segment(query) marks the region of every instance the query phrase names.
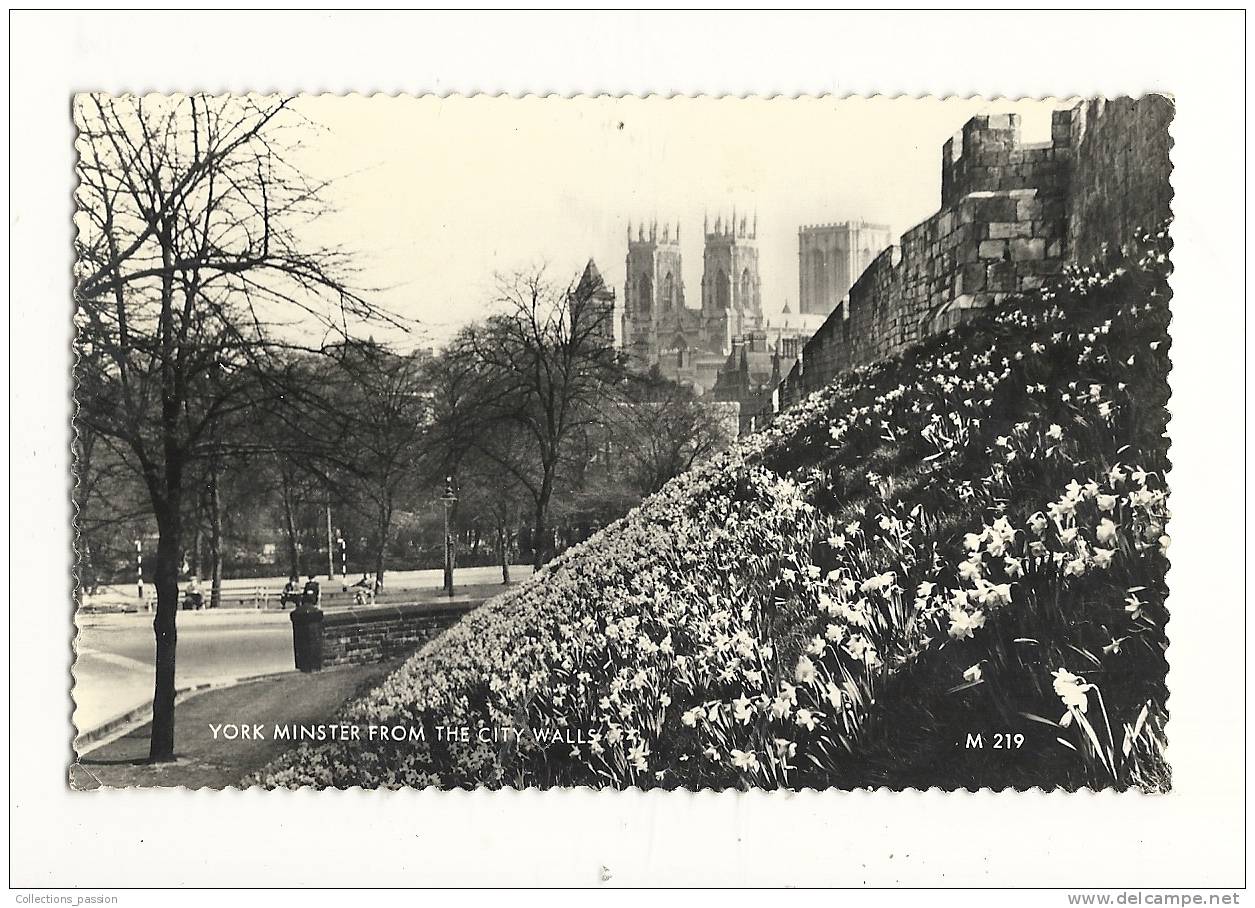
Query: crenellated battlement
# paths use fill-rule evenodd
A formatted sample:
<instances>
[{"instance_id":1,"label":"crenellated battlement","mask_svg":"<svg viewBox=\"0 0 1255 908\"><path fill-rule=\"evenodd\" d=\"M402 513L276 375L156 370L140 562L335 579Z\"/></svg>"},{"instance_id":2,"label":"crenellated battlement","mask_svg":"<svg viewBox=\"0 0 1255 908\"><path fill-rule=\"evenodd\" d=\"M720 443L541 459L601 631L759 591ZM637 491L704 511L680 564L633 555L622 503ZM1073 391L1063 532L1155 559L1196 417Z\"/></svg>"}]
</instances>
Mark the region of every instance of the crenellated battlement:
<instances>
[{"instance_id":1,"label":"crenellated battlement","mask_svg":"<svg viewBox=\"0 0 1255 908\"><path fill-rule=\"evenodd\" d=\"M1046 192L1061 189L1071 152L1070 133L1071 110L1053 111L1051 142L1024 144L1021 139L1021 118L1015 113L984 115L971 118L958 133L943 145L941 158L942 206L950 205L971 192L1035 188Z\"/></svg>"},{"instance_id":2,"label":"crenellated battlement","mask_svg":"<svg viewBox=\"0 0 1255 908\"><path fill-rule=\"evenodd\" d=\"M832 222L800 225L798 229L799 234L828 231L835 229L852 229L878 231L887 231L891 229L889 225L873 223L862 220L848 220Z\"/></svg>"},{"instance_id":3,"label":"crenellated battlement","mask_svg":"<svg viewBox=\"0 0 1255 908\"><path fill-rule=\"evenodd\" d=\"M1039 287L1059 274L1068 261L1084 261L1130 241L1135 229L1154 227L1170 215L1170 123L1173 111L1171 99L1151 94L1138 99L1092 100L1052 114L1050 142L1023 143L1018 114L973 116L941 149L941 208L874 257L804 348L802 356L778 389L778 404L783 407L820 388L843 370L889 357L1016 294ZM805 286L807 239L829 229L822 226L799 229L801 272Z\"/></svg>"}]
</instances>

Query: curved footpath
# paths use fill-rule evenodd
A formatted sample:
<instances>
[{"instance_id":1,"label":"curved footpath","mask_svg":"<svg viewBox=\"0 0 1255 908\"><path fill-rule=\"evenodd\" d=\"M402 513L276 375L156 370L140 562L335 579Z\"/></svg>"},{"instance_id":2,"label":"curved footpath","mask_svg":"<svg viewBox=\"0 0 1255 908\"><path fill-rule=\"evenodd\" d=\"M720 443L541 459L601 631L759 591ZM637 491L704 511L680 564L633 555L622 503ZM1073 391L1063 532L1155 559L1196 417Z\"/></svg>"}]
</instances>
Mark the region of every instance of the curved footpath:
<instances>
[{"instance_id":1,"label":"curved footpath","mask_svg":"<svg viewBox=\"0 0 1255 908\"><path fill-rule=\"evenodd\" d=\"M176 762L147 765L150 722L85 754L70 767L70 786L78 791L108 787L154 787L223 788L234 784L292 746L290 742L274 739L275 724L318 724L330 721L348 700L374 687L399 664L400 659L371 665L344 665L315 674L290 673L196 693L179 702L176 713ZM260 726L262 738L244 737L226 726Z\"/></svg>"}]
</instances>

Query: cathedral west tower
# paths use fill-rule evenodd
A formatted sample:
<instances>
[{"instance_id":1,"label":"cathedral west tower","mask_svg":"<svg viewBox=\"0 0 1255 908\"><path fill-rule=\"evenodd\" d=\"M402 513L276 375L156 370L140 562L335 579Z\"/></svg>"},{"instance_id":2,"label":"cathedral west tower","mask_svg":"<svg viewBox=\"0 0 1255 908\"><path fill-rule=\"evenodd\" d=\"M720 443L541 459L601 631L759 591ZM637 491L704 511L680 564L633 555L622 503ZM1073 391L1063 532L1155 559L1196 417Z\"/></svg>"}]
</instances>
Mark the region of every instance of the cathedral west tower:
<instances>
[{"instance_id":1,"label":"cathedral west tower","mask_svg":"<svg viewBox=\"0 0 1255 908\"><path fill-rule=\"evenodd\" d=\"M727 353L732 347L733 339L762 328L763 320L756 234L757 228L756 215L752 221L743 216L738 221L735 210L730 220L717 217L712 231L708 219L705 225L705 244L702 285L702 313L706 350L713 353Z\"/></svg>"}]
</instances>

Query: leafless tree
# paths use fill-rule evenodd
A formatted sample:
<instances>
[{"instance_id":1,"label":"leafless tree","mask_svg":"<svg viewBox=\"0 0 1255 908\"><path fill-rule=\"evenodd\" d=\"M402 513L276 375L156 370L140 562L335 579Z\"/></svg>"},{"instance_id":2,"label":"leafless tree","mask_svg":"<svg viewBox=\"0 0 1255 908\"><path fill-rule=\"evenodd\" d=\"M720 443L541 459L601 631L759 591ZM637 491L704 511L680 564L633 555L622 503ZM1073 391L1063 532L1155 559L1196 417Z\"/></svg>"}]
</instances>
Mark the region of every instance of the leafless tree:
<instances>
[{"instance_id":1,"label":"leafless tree","mask_svg":"<svg viewBox=\"0 0 1255 908\"><path fill-rule=\"evenodd\" d=\"M350 288L353 276L347 252L310 243L308 225L324 211L318 184L292 165L298 139L312 128L283 97L140 96L77 95L72 109L78 130L75 311L76 377L80 424L124 447L145 483L159 535L156 558L155 683L150 760L171 760L175 751L174 709L178 580L183 544L182 516L189 464L215 455L222 444L215 429L223 420L256 404L273 358L286 349L315 348L364 320L386 317Z\"/></svg>"},{"instance_id":2,"label":"leafless tree","mask_svg":"<svg viewBox=\"0 0 1255 908\"><path fill-rule=\"evenodd\" d=\"M665 378L655 366L648 374L631 376L625 392L610 412L605 439L611 449L606 456L617 463L636 493L643 497L658 491L666 482L689 469L697 462L726 447L735 438L735 425L729 427L719 411L697 398L692 389Z\"/></svg>"},{"instance_id":3,"label":"leafless tree","mask_svg":"<svg viewBox=\"0 0 1255 908\"><path fill-rule=\"evenodd\" d=\"M602 405L622 379L621 362L613 347L612 315L597 296L598 287L581 280L563 288L547 281L542 269L499 279L499 304L503 312L464 332L452 353L472 364L479 379L475 392L467 394L461 410L461 434L479 455L510 475L530 497L535 568L543 564L549 531L548 513L559 474L571 440L601 419ZM500 431L500 426L515 426L517 433Z\"/></svg>"},{"instance_id":4,"label":"leafless tree","mask_svg":"<svg viewBox=\"0 0 1255 908\"><path fill-rule=\"evenodd\" d=\"M421 353L401 354L372 342L349 345L338 355L334 390L328 397L324 413L337 414L344 423L340 433L345 439L338 459L340 468L328 471L328 481L373 521L376 534L375 581L378 589L384 582L387 547L398 505L406 494L429 485L439 466L433 466L428 443L434 415L427 356Z\"/></svg>"}]
</instances>

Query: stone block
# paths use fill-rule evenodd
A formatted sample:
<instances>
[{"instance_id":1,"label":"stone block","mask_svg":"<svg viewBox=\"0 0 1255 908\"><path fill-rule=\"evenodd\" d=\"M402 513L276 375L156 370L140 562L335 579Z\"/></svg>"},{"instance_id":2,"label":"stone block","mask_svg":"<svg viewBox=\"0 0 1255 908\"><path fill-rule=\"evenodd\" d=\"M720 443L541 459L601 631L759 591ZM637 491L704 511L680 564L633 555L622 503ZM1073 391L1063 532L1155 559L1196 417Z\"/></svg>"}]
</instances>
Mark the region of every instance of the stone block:
<instances>
[{"instance_id":1,"label":"stone block","mask_svg":"<svg viewBox=\"0 0 1255 908\"><path fill-rule=\"evenodd\" d=\"M958 271L956 279L955 292L959 294L984 290L986 285L986 266L979 263L963 264Z\"/></svg>"},{"instance_id":2,"label":"stone block","mask_svg":"<svg viewBox=\"0 0 1255 908\"><path fill-rule=\"evenodd\" d=\"M975 199L977 219L985 222L1004 221L1015 221L1016 217L1017 199L1003 195L989 196Z\"/></svg>"},{"instance_id":3,"label":"stone block","mask_svg":"<svg viewBox=\"0 0 1255 908\"><path fill-rule=\"evenodd\" d=\"M1031 221L1017 221L1013 222L993 222L988 225L988 235L990 239L1007 239L1029 237L1033 235L1033 225Z\"/></svg>"},{"instance_id":4,"label":"stone block","mask_svg":"<svg viewBox=\"0 0 1255 908\"><path fill-rule=\"evenodd\" d=\"M1034 196L1018 199L1016 205L1016 219L1020 221L1027 221L1039 219L1043 218L1043 202Z\"/></svg>"},{"instance_id":5,"label":"stone block","mask_svg":"<svg viewBox=\"0 0 1255 908\"><path fill-rule=\"evenodd\" d=\"M1003 259L1008 247L1006 241L1002 240L988 240L980 242L978 252L980 258L1000 261Z\"/></svg>"},{"instance_id":6,"label":"stone block","mask_svg":"<svg viewBox=\"0 0 1255 908\"><path fill-rule=\"evenodd\" d=\"M1013 262L1036 260L1045 258L1046 247L1044 238L1018 238L1010 241L1011 258Z\"/></svg>"},{"instance_id":7,"label":"stone block","mask_svg":"<svg viewBox=\"0 0 1255 908\"><path fill-rule=\"evenodd\" d=\"M1011 292L1016 289L1017 279L1016 268L1014 262L1000 262L988 266L986 280L986 289L995 292Z\"/></svg>"}]
</instances>

